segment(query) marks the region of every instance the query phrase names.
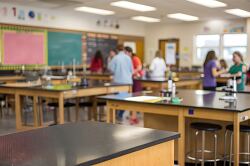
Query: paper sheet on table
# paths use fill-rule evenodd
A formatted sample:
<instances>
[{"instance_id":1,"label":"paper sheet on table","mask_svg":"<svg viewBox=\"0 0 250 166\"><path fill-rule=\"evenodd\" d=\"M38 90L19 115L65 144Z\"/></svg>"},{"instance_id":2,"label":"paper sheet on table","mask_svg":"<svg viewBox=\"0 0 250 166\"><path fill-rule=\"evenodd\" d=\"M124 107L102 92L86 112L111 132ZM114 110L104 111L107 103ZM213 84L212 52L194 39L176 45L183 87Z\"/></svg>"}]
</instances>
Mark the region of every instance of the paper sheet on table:
<instances>
[{"instance_id":1,"label":"paper sheet on table","mask_svg":"<svg viewBox=\"0 0 250 166\"><path fill-rule=\"evenodd\" d=\"M150 96L138 96L136 97L129 97L124 100L128 100L131 101L144 102L148 102L153 103L158 102L164 99L162 97Z\"/></svg>"}]
</instances>

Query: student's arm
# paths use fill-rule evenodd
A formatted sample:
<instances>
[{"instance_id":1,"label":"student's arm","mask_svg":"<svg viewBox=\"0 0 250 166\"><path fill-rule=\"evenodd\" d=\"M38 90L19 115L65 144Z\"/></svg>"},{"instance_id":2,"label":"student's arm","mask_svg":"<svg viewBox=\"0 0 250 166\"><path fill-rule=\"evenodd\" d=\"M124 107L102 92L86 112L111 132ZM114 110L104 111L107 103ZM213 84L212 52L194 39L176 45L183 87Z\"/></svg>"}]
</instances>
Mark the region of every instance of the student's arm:
<instances>
[{"instance_id":1,"label":"student's arm","mask_svg":"<svg viewBox=\"0 0 250 166\"><path fill-rule=\"evenodd\" d=\"M167 66L164 60L163 59L164 68L164 72L168 71L167 70Z\"/></svg>"},{"instance_id":2,"label":"student's arm","mask_svg":"<svg viewBox=\"0 0 250 166\"><path fill-rule=\"evenodd\" d=\"M112 72L114 72L115 68L115 59L113 58L108 65L108 70Z\"/></svg>"},{"instance_id":3,"label":"student's arm","mask_svg":"<svg viewBox=\"0 0 250 166\"><path fill-rule=\"evenodd\" d=\"M242 68L242 72L244 73L248 72L247 71L248 66L245 64L243 64Z\"/></svg>"},{"instance_id":4,"label":"student's arm","mask_svg":"<svg viewBox=\"0 0 250 166\"><path fill-rule=\"evenodd\" d=\"M135 62L136 68L134 70L134 74L136 74L140 71L142 70L142 65L139 58L135 58Z\"/></svg>"},{"instance_id":5,"label":"student's arm","mask_svg":"<svg viewBox=\"0 0 250 166\"><path fill-rule=\"evenodd\" d=\"M155 69L155 62L154 59L150 65L149 70L152 71Z\"/></svg>"},{"instance_id":6,"label":"student's arm","mask_svg":"<svg viewBox=\"0 0 250 166\"><path fill-rule=\"evenodd\" d=\"M213 77L217 77L222 74L226 73L227 72L223 69L219 71L217 71L217 68L212 68L212 71Z\"/></svg>"}]
</instances>

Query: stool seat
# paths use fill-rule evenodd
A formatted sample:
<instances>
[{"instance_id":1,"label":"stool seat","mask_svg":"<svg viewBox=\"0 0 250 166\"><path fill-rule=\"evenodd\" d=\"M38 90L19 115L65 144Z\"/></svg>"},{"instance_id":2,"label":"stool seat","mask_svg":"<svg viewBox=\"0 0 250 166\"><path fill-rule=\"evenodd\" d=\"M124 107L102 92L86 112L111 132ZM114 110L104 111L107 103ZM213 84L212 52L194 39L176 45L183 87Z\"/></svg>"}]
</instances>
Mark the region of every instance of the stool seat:
<instances>
[{"instance_id":1,"label":"stool seat","mask_svg":"<svg viewBox=\"0 0 250 166\"><path fill-rule=\"evenodd\" d=\"M250 126L242 125L240 125L240 132L250 132ZM235 130L233 128L233 125L229 125L225 127L227 128L226 129L231 131Z\"/></svg>"},{"instance_id":2,"label":"stool seat","mask_svg":"<svg viewBox=\"0 0 250 166\"><path fill-rule=\"evenodd\" d=\"M92 105L92 102L87 101L85 102L80 102L79 105L81 107L92 107L93 103ZM98 101L97 104L97 106L106 106L106 102L104 101Z\"/></svg>"},{"instance_id":3,"label":"stool seat","mask_svg":"<svg viewBox=\"0 0 250 166\"><path fill-rule=\"evenodd\" d=\"M81 107L91 107L93 105L92 102L91 102L85 101L87 102L80 102L79 105Z\"/></svg>"},{"instance_id":4,"label":"stool seat","mask_svg":"<svg viewBox=\"0 0 250 166\"><path fill-rule=\"evenodd\" d=\"M64 106L65 108L77 106L76 105L75 103L66 102L65 104L64 102ZM48 106L53 107L59 107L59 105L56 101L55 103L48 103Z\"/></svg>"},{"instance_id":5,"label":"stool seat","mask_svg":"<svg viewBox=\"0 0 250 166\"><path fill-rule=\"evenodd\" d=\"M191 126L191 128L198 130L209 131L217 131L222 129L222 126L220 125L209 123L195 122L197 123L192 123Z\"/></svg>"},{"instance_id":6,"label":"stool seat","mask_svg":"<svg viewBox=\"0 0 250 166\"><path fill-rule=\"evenodd\" d=\"M5 95L0 95L0 99L1 101L6 99Z\"/></svg>"},{"instance_id":7,"label":"stool seat","mask_svg":"<svg viewBox=\"0 0 250 166\"><path fill-rule=\"evenodd\" d=\"M106 106L107 105L106 101L98 101L97 104L99 106Z\"/></svg>"}]
</instances>

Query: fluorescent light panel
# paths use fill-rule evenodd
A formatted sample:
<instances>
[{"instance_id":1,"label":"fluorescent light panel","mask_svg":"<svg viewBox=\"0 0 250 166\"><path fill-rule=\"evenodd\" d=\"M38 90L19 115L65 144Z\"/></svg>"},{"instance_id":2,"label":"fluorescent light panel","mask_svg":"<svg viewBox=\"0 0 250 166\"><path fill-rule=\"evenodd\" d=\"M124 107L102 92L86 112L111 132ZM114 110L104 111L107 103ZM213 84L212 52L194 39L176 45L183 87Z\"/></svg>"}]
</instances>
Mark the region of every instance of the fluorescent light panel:
<instances>
[{"instance_id":1,"label":"fluorescent light panel","mask_svg":"<svg viewBox=\"0 0 250 166\"><path fill-rule=\"evenodd\" d=\"M169 19L170 18L186 21L195 21L200 19L198 17L185 14L181 13L176 13L174 14L168 14Z\"/></svg>"},{"instance_id":2,"label":"fluorescent light panel","mask_svg":"<svg viewBox=\"0 0 250 166\"><path fill-rule=\"evenodd\" d=\"M226 13L234 15L241 17L250 17L250 12L240 9L229 9L224 11L226 12Z\"/></svg>"},{"instance_id":3,"label":"fluorescent light panel","mask_svg":"<svg viewBox=\"0 0 250 166\"><path fill-rule=\"evenodd\" d=\"M142 12L153 11L157 9L154 7L149 6L141 4L131 2L127 1L116 1L118 2L113 2L112 1L111 6L114 6L127 9L138 11Z\"/></svg>"},{"instance_id":4,"label":"fluorescent light panel","mask_svg":"<svg viewBox=\"0 0 250 166\"><path fill-rule=\"evenodd\" d=\"M136 16L131 18L133 20L146 22L151 23L156 22L160 22L160 19L150 17L140 16Z\"/></svg>"},{"instance_id":5,"label":"fluorescent light panel","mask_svg":"<svg viewBox=\"0 0 250 166\"><path fill-rule=\"evenodd\" d=\"M101 9L95 8L83 6L84 7L78 7L74 9L77 11L85 12L89 13L101 15L112 15L115 13L112 11Z\"/></svg>"},{"instance_id":6,"label":"fluorescent light panel","mask_svg":"<svg viewBox=\"0 0 250 166\"><path fill-rule=\"evenodd\" d=\"M199 5L200 5L212 8L224 7L228 5L219 1L213 0L185 0L187 1L198 4Z\"/></svg>"}]
</instances>

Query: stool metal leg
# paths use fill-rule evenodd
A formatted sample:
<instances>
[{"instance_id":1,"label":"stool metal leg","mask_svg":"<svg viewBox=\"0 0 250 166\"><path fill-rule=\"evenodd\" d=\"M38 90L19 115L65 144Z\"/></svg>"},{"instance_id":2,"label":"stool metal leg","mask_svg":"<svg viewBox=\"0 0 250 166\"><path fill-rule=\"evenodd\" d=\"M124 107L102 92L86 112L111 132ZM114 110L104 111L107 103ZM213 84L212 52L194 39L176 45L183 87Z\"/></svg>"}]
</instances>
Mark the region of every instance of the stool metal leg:
<instances>
[{"instance_id":1,"label":"stool metal leg","mask_svg":"<svg viewBox=\"0 0 250 166\"><path fill-rule=\"evenodd\" d=\"M3 118L4 116L4 108L3 101L1 101L1 106L0 117Z\"/></svg>"},{"instance_id":2,"label":"stool metal leg","mask_svg":"<svg viewBox=\"0 0 250 166\"><path fill-rule=\"evenodd\" d=\"M197 144L198 140L198 137L199 131L196 131L195 134L195 166L199 165L198 164L198 142Z\"/></svg>"},{"instance_id":3,"label":"stool metal leg","mask_svg":"<svg viewBox=\"0 0 250 166\"><path fill-rule=\"evenodd\" d=\"M201 159L202 157L201 165L204 166L205 164L205 160L204 162L205 156L205 152L204 154L205 150L205 131L202 131L202 149L201 154L202 152L202 156Z\"/></svg>"},{"instance_id":4,"label":"stool metal leg","mask_svg":"<svg viewBox=\"0 0 250 166\"><path fill-rule=\"evenodd\" d=\"M217 156L217 135L215 132L214 137L214 166L217 166L217 160L216 162Z\"/></svg>"},{"instance_id":5,"label":"stool metal leg","mask_svg":"<svg viewBox=\"0 0 250 166\"><path fill-rule=\"evenodd\" d=\"M72 121L71 120L70 109L70 107L67 108L67 112L68 122Z\"/></svg>"},{"instance_id":6,"label":"stool metal leg","mask_svg":"<svg viewBox=\"0 0 250 166\"><path fill-rule=\"evenodd\" d=\"M226 166L227 152L227 138L228 130L225 131L224 140L224 166Z\"/></svg>"},{"instance_id":7,"label":"stool metal leg","mask_svg":"<svg viewBox=\"0 0 250 166\"><path fill-rule=\"evenodd\" d=\"M52 108L55 110L53 110L54 116L54 123L57 124L58 123L57 110L56 108Z\"/></svg>"},{"instance_id":8,"label":"stool metal leg","mask_svg":"<svg viewBox=\"0 0 250 166\"><path fill-rule=\"evenodd\" d=\"M229 165L231 166L232 164L232 158L233 144L233 131L230 136L230 148L229 161Z\"/></svg>"}]
</instances>

